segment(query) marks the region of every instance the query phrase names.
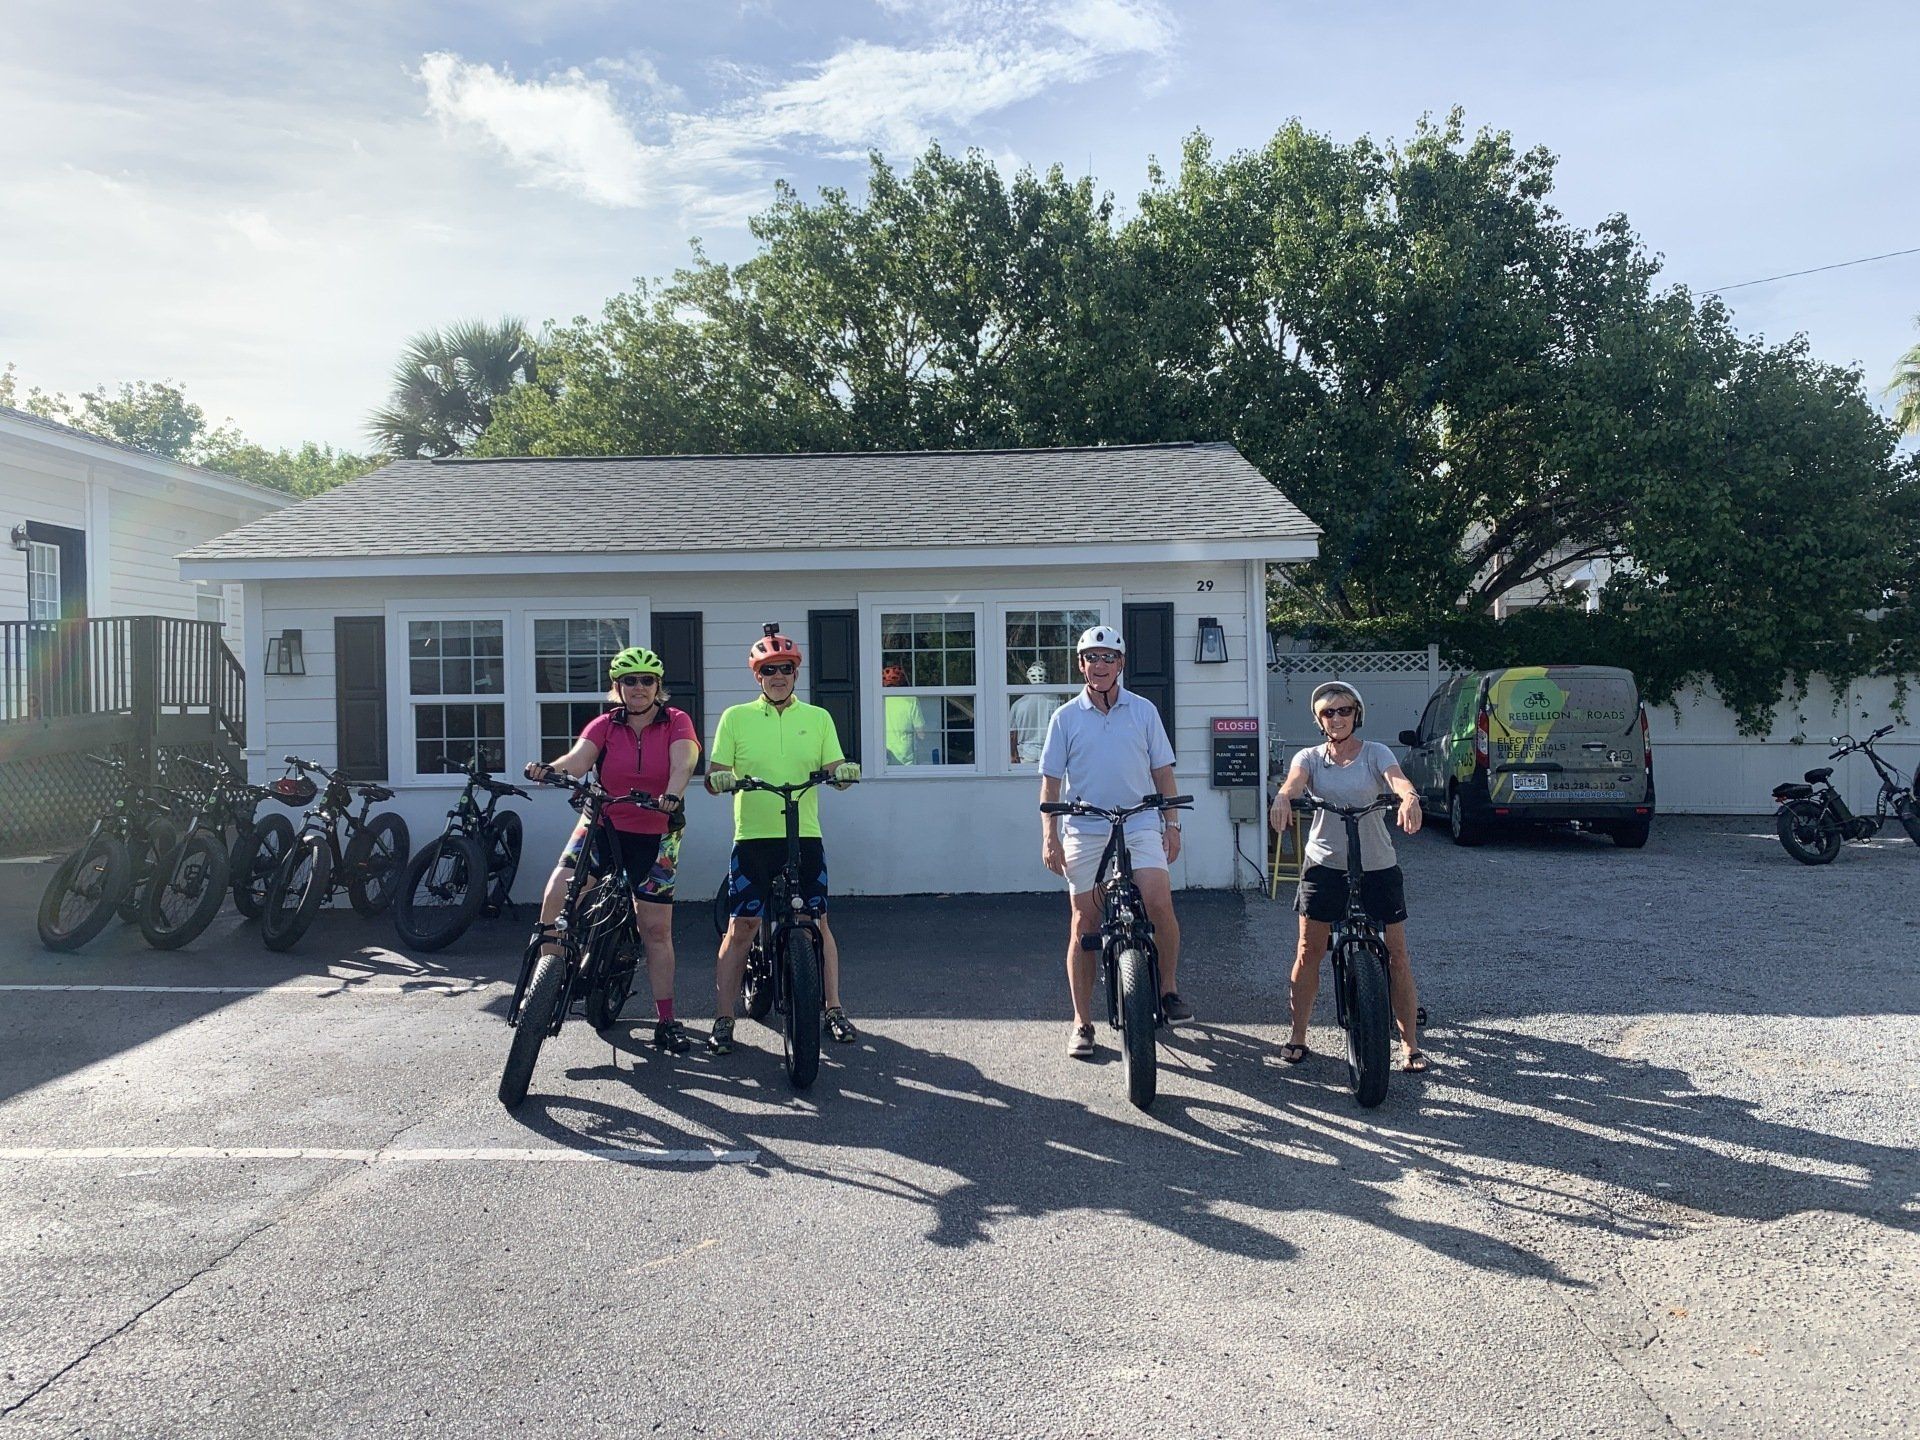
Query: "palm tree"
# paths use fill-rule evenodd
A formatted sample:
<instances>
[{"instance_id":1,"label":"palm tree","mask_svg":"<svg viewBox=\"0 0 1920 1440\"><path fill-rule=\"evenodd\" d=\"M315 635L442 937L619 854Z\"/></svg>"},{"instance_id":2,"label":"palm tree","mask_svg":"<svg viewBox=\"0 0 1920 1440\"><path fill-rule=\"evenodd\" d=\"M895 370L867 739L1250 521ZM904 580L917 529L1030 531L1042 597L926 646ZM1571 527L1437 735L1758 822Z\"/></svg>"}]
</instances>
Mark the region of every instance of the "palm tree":
<instances>
[{"instance_id":1,"label":"palm tree","mask_svg":"<svg viewBox=\"0 0 1920 1440\"><path fill-rule=\"evenodd\" d=\"M1920 436L1920 342L1902 355L1898 363L1893 381L1884 393L1895 401L1895 422L1903 434ZM1916 323L1920 325L1920 317L1916 317Z\"/></svg>"},{"instance_id":2,"label":"palm tree","mask_svg":"<svg viewBox=\"0 0 1920 1440\"><path fill-rule=\"evenodd\" d=\"M516 385L536 381L535 341L522 320L504 316L497 324L479 320L461 322L442 330L424 330L409 341L394 371L390 402L370 415L367 431L388 454L404 458L461 454L491 423L494 403Z\"/></svg>"}]
</instances>

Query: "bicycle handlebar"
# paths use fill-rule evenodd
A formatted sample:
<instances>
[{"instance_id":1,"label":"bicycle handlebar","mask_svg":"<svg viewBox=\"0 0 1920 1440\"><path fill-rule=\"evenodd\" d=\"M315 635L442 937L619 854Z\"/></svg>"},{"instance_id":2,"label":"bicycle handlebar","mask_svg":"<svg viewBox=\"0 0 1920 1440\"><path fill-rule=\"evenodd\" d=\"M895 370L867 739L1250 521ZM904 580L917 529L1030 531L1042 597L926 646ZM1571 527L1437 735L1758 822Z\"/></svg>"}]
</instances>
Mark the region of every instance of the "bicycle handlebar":
<instances>
[{"instance_id":1,"label":"bicycle handlebar","mask_svg":"<svg viewBox=\"0 0 1920 1440\"><path fill-rule=\"evenodd\" d=\"M1398 808L1401 803L1400 797L1387 793L1383 793L1366 806L1355 808L1338 807L1305 795L1289 800L1294 809L1302 813L1310 813L1318 809L1345 818L1359 819L1378 811Z\"/></svg>"},{"instance_id":2,"label":"bicycle handlebar","mask_svg":"<svg viewBox=\"0 0 1920 1440\"><path fill-rule=\"evenodd\" d=\"M292 755L283 756L283 763L300 772L316 774L325 778L330 784L345 787L357 793L367 800L385 800L394 798L394 792L390 789L372 782L358 782L340 772Z\"/></svg>"},{"instance_id":3,"label":"bicycle handlebar","mask_svg":"<svg viewBox=\"0 0 1920 1440\"><path fill-rule=\"evenodd\" d=\"M831 768L822 768L811 773L805 781L788 784L778 784L750 776L735 774L733 789L737 791L764 791L778 794L787 799L796 798L807 790L822 784L858 784L860 780L852 780L844 782L834 781Z\"/></svg>"},{"instance_id":4,"label":"bicycle handlebar","mask_svg":"<svg viewBox=\"0 0 1920 1440\"><path fill-rule=\"evenodd\" d=\"M1040 808L1043 814L1093 816L1118 825L1134 815L1150 810L1191 808L1194 796L1188 795L1162 796L1156 794L1143 797L1139 804L1111 809L1092 805L1082 800L1059 802L1041 802Z\"/></svg>"},{"instance_id":5,"label":"bicycle handlebar","mask_svg":"<svg viewBox=\"0 0 1920 1440\"><path fill-rule=\"evenodd\" d=\"M592 780L575 778L561 771L550 768L536 783L568 790L583 800L596 800L603 805L626 803L671 814L671 809L661 803L661 798L634 789L623 795L614 795Z\"/></svg>"}]
</instances>

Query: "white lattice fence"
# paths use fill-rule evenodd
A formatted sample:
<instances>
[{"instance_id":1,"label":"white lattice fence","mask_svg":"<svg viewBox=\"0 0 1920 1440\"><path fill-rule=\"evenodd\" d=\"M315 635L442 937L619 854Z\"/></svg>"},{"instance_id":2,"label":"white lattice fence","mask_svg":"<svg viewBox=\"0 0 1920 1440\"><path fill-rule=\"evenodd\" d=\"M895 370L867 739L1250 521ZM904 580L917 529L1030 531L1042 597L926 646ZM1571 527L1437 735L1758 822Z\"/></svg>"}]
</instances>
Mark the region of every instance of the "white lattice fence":
<instances>
[{"instance_id":1,"label":"white lattice fence","mask_svg":"<svg viewBox=\"0 0 1920 1440\"><path fill-rule=\"evenodd\" d=\"M1428 698L1453 673L1441 667L1437 645L1418 651L1320 651L1280 652L1269 666L1269 733L1274 772L1280 774L1295 751L1320 739L1307 703L1315 686L1336 678L1350 683L1363 695L1366 705L1365 736L1386 743L1403 755L1395 737L1402 728L1413 728Z\"/></svg>"}]
</instances>

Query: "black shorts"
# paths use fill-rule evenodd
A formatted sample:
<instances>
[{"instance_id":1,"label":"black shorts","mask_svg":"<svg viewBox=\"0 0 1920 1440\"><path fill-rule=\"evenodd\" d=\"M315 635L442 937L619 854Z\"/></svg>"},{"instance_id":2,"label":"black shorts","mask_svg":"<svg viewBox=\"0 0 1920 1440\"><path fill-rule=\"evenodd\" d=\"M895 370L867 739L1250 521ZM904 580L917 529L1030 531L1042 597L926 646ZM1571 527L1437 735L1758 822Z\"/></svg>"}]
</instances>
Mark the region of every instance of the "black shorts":
<instances>
[{"instance_id":1,"label":"black shorts","mask_svg":"<svg viewBox=\"0 0 1920 1440\"><path fill-rule=\"evenodd\" d=\"M730 863L728 910L732 916L757 919L764 916L771 894L773 880L785 864L787 849L786 839L750 839L735 842ZM823 917L828 909L828 879L823 843L819 838L800 838L799 843L800 892L810 914Z\"/></svg>"},{"instance_id":2,"label":"black shorts","mask_svg":"<svg viewBox=\"0 0 1920 1440\"><path fill-rule=\"evenodd\" d=\"M1307 868L1299 881L1295 910L1311 920L1332 924L1345 918L1348 901L1349 880L1346 869L1315 865ZM1402 869L1397 864L1389 869L1364 872L1360 900L1365 913L1381 925L1403 922L1408 918Z\"/></svg>"},{"instance_id":3,"label":"black shorts","mask_svg":"<svg viewBox=\"0 0 1920 1440\"><path fill-rule=\"evenodd\" d=\"M664 835L618 831L602 825L589 839L584 822L577 826L562 854L561 863L570 869L576 865L583 851L587 852L589 874L597 878L611 874L617 863L626 872L636 900L664 904L673 903L681 836L677 830Z\"/></svg>"}]
</instances>

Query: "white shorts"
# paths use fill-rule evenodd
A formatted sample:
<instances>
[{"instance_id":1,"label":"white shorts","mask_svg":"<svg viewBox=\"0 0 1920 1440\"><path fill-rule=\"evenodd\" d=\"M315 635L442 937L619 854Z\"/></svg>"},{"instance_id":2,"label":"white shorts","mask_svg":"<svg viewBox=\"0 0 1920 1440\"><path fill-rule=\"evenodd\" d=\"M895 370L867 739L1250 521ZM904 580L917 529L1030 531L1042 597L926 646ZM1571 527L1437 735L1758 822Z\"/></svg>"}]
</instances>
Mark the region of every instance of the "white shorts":
<instances>
[{"instance_id":1,"label":"white shorts","mask_svg":"<svg viewBox=\"0 0 1920 1440\"><path fill-rule=\"evenodd\" d=\"M1068 885L1071 894L1084 893L1095 888L1097 880L1096 869L1103 854L1110 831L1106 829L1084 832L1068 829L1062 835ZM1135 870L1153 869L1168 870L1163 835L1159 828L1135 827L1127 833L1132 865Z\"/></svg>"}]
</instances>

